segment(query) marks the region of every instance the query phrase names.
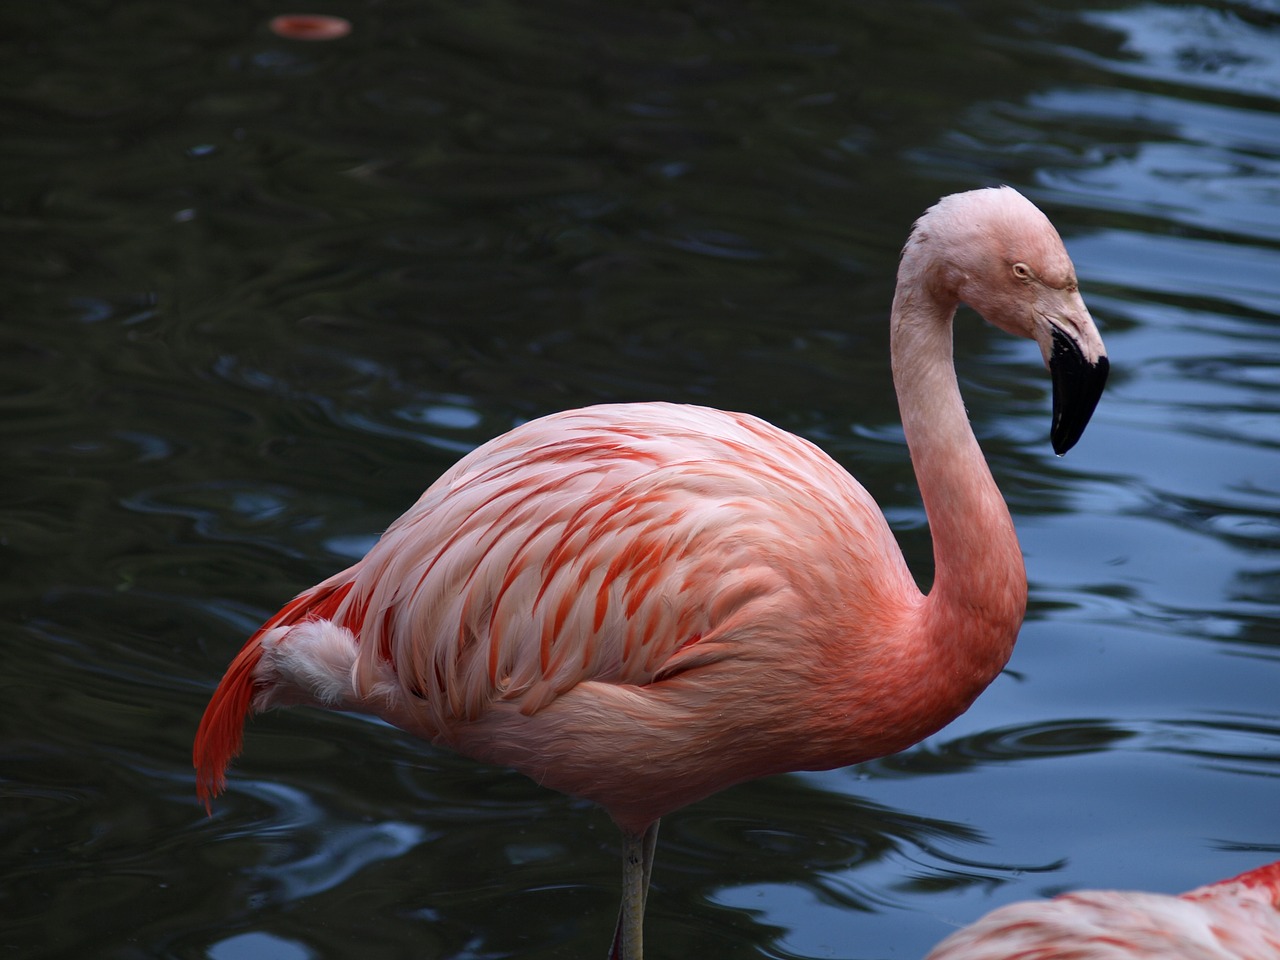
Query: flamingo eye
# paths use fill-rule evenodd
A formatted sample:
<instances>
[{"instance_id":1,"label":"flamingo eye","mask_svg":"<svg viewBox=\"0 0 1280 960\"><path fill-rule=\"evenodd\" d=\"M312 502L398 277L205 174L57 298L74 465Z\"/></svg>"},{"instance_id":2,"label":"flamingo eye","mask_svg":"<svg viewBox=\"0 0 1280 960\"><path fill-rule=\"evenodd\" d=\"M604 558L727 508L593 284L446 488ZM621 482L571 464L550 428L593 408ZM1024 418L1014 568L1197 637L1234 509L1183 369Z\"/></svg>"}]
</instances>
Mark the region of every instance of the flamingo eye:
<instances>
[{"instance_id":1,"label":"flamingo eye","mask_svg":"<svg viewBox=\"0 0 1280 960\"><path fill-rule=\"evenodd\" d=\"M1026 263L1018 262L1012 265L1012 271L1014 276L1025 283L1030 282L1034 279L1034 273Z\"/></svg>"}]
</instances>

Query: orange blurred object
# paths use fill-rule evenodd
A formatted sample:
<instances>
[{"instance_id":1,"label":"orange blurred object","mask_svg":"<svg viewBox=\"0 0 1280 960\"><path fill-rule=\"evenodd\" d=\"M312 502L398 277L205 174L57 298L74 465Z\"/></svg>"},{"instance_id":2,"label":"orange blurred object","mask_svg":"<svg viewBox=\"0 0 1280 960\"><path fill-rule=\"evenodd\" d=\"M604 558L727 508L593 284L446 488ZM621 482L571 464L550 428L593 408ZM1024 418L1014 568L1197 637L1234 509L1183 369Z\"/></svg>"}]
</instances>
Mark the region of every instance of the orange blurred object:
<instances>
[{"instance_id":1,"label":"orange blurred object","mask_svg":"<svg viewBox=\"0 0 1280 960\"><path fill-rule=\"evenodd\" d=\"M271 31L281 37L289 39L313 41L334 40L347 36L353 30L350 21L340 17L316 14L284 14L273 18L268 25Z\"/></svg>"}]
</instances>

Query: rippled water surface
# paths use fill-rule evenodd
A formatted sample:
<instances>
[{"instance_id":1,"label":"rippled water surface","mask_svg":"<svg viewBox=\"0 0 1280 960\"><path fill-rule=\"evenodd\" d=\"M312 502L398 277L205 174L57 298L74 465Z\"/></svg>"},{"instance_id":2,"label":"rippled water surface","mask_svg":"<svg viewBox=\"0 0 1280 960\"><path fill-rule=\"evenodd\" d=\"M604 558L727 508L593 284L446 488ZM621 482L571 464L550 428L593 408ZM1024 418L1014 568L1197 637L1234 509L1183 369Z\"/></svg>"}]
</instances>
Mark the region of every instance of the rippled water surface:
<instances>
[{"instance_id":1,"label":"rippled water surface","mask_svg":"<svg viewBox=\"0 0 1280 960\"><path fill-rule=\"evenodd\" d=\"M246 633L290 596L349 562L457 456L531 416L601 400L663 398L752 411L817 441L856 473L882 504L925 583L931 552L889 385L886 320L898 250L914 217L944 192L1005 181L1032 196L1063 232L1113 359L1112 383L1083 442L1062 460L1047 448L1048 385L1034 348L961 317L956 352L971 417L1017 522L1031 581L1031 610L1009 669L962 719L907 753L855 768L775 778L731 789L665 820L647 925L651 956L909 958L997 904L1087 885L1179 891L1280 856L1280 7L1275 3L912 2L750 4L378 2L331 8L355 23L345 41L303 44L271 36L264 5L46 2L0 13L0 324L4 650L0 942L6 956L536 958L602 956L613 928L618 872L615 831L602 812L357 718L296 710L258 720L212 819L196 803L188 751L205 700Z\"/></svg>"}]
</instances>

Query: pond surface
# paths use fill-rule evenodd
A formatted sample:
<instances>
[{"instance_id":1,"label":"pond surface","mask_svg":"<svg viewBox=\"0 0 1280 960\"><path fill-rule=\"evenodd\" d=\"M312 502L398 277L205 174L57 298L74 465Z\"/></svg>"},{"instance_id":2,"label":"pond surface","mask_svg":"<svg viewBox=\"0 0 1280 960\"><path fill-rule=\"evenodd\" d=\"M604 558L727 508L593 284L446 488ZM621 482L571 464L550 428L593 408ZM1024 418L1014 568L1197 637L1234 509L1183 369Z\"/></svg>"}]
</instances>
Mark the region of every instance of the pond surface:
<instances>
[{"instance_id":1,"label":"pond surface","mask_svg":"<svg viewBox=\"0 0 1280 960\"><path fill-rule=\"evenodd\" d=\"M1036 200L1063 233L1112 357L1112 382L1082 443L1061 460L1048 447L1049 387L1034 347L960 316L956 354L970 415L1019 528L1031 583L1031 607L1010 667L964 717L907 753L854 768L774 778L731 789L664 820L647 926L652 957L910 958L995 905L1085 886L1180 891L1280 857L1280 6L1269 0L1212 3L926 2L688 4L395 0L323 8L353 21L352 35L332 43L289 42L266 31L271 6L56 1L11 5L0 18L0 193L3 480L3 810L0 946L6 956L257 958L570 958L603 956L615 919L618 868L615 830L601 811L356 717L288 710L257 720L212 819L196 803L189 745L209 693L247 634L290 596L350 562L461 453L540 413L611 399L669 399L751 411L816 441L858 476L884 507L920 580L929 582L931 550L889 383L886 324L898 251L914 218L941 194L1004 181Z\"/></svg>"}]
</instances>

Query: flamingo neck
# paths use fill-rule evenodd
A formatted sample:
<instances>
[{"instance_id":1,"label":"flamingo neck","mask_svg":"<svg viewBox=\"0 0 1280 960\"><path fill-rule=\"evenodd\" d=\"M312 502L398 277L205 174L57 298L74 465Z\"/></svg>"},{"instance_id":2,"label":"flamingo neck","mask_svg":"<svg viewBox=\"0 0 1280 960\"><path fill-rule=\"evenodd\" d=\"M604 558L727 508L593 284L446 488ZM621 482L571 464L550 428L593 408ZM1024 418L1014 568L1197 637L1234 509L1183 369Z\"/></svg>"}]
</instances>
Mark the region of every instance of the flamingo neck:
<instances>
[{"instance_id":1,"label":"flamingo neck","mask_svg":"<svg viewBox=\"0 0 1280 960\"><path fill-rule=\"evenodd\" d=\"M906 439L928 520L934 549L934 581L921 611L925 643L936 650L948 651L958 673L976 686L974 697L1006 663L1025 612L1027 591L1025 567L1009 511L979 447L966 414L956 378L952 345L952 322L958 302L951 296L938 294L926 284L910 282L909 275L896 294L891 317L891 349L893 377Z\"/></svg>"}]
</instances>

